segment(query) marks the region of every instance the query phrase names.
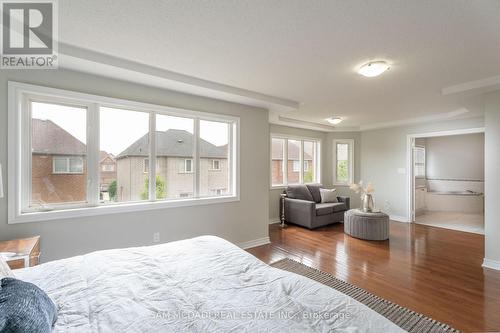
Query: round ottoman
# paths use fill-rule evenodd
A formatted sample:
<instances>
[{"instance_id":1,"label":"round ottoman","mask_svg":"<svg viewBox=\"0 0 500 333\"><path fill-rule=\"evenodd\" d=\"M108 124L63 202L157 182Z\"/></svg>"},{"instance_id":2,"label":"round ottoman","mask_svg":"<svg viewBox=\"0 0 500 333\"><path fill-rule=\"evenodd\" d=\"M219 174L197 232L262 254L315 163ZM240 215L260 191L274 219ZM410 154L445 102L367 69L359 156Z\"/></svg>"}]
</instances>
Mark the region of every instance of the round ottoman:
<instances>
[{"instance_id":1,"label":"round ottoman","mask_svg":"<svg viewBox=\"0 0 500 333\"><path fill-rule=\"evenodd\" d=\"M358 209L352 209L346 212L345 211L344 226L344 232L353 237L366 240L387 240L389 237L389 216L381 212L373 213L364 212Z\"/></svg>"}]
</instances>

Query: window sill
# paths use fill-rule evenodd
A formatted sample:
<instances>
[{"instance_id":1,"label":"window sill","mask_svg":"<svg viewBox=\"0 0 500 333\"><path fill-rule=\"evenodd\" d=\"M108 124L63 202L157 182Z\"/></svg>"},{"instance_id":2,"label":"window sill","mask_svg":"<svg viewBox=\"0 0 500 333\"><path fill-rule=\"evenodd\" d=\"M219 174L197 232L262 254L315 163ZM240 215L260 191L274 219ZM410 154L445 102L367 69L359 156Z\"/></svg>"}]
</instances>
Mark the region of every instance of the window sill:
<instances>
[{"instance_id":1,"label":"window sill","mask_svg":"<svg viewBox=\"0 0 500 333\"><path fill-rule=\"evenodd\" d=\"M346 187L350 187L350 184L346 183L335 183L331 186Z\"/></svg>"},{"instance_id":2,"label":"window sill","mask_svg":"<svg viewBox=\"0 0 500 333\"><path fill-rule=\"evenodd\" d=\"M25 213L19 214L15 216L9 216L8 224L11 224L48 221L73 218L95 216L133 212L172 208L179 207L194 206L223 203L234 202L241 200L238 195L232 196L221 196L221 197L178 199L166 201L145 202L107 205L52 211Z\"/></svg>"}]
</instances>

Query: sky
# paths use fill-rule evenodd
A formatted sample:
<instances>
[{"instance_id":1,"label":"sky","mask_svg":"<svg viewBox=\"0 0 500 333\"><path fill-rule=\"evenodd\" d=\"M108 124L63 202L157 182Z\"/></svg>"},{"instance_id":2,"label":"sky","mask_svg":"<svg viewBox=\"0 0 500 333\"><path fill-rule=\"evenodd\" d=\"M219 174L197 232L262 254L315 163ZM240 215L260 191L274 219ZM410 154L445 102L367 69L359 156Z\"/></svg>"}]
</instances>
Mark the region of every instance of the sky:
<instances>
[{"instance_id":1,"label":"sky","mask_svg":"<svg viewBox=\"0 0 500 333\"><path fill-rule=\"evenodd\" d=\"M102 107L100 114L100 149L112 154L117 155L141 137L148 133L149 129L149 113ZM84 143L86 143L86 109L67 106L32 102L32 117L44 120L50 120ZM217 146L223 145L228 143L228 125L224 123L211 122L207 121L200 121L200 137L205 140ZM169 129L178 129L187 131L193 134L193 125L194 121L192 119L168 116L164 115L157 115L156 124L157 131L165 131Z\"/></svg>"}]
</instances>

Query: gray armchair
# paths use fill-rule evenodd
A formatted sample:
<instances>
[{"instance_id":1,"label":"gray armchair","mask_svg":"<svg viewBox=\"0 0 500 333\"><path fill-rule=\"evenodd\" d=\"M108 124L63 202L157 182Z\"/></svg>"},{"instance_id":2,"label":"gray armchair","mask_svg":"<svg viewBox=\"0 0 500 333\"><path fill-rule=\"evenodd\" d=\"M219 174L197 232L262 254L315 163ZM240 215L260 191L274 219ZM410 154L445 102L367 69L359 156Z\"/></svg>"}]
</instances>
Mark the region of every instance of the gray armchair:
<instances>
[{"instance_id":1,"label":"gray armchair","mask_svg":"<svg viewBox=\"0 0 500 333\"><path fill-rule=\"evenodd\" d=\"M312 229L334 223L344 221L344 212L350 209L350 197L337 196L338 203L321 203L321 198L320 191L321 185L289 185L285 191L286 195L284 199L285 219L286 222L306 227ZM279 208L282 209L282 204Z\"/></svg>"}]
</instances>

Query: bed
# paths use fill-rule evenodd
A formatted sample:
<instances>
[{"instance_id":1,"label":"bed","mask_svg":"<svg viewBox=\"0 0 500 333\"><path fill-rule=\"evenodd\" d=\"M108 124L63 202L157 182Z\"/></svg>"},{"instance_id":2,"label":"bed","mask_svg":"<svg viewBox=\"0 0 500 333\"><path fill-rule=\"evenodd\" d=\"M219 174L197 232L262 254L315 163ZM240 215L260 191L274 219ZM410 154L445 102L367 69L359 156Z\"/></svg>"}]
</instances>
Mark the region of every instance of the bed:
<instances>
[{"instance_id":1,"label":"bed","mask_svg":"<svg viewBox=\"0 0 500 333\"><path fill-rule=\"evenodd\" d=\"M14 271L16 277L35 284L45 291L58 307L58 318L54 328L55 332L290 332L382 332L387 333L404 331L384 317L344 294L302 276L271 267L234 245L220 238L212 236L204 236L196 238L153 246L100 251Z\"/></svg>"}]
</instances>

